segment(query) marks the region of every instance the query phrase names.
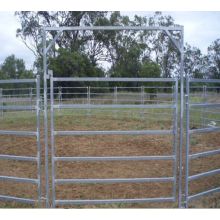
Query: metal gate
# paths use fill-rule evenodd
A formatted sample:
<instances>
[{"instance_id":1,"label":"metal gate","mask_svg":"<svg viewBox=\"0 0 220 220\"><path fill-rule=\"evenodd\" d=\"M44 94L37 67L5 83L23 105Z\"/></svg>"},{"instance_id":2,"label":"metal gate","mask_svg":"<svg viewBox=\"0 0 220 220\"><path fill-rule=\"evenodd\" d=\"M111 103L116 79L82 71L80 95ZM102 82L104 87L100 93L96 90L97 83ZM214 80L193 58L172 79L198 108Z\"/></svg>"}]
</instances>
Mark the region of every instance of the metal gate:
<instances>
[{"instance_id":1,"label":"metal gate","mask_svg":"<svg viewBox=\"0 0 220 220\"><path fill-rule=\"evenodd\" d=\"M205 150L197 152L193 152L193 148L195 144L193 142L193 135L203 134L207 133L209 135L220 131L220 122L219 118L220 108L220 103L217 103L216 99L219 95L220 85L220 80L214 79L191 79L187 76L186 85L186 144L185 185L185 206L188 207L188 202L199 198L203 196L218 192L220 191L220 187L216 187L211 189L205 190L195 193L189 193L189 184L194 181L204 179L208 177L213 176L220 174L220 169L213 169L206 171L201 171L195 174L190 174L190 172L193 167L190 163L196 160L207 158L209 159L216 155L220 154L219 146L215 146L216 149Z\"/></svg>"},{"instance_id":2,"label":"metal gate","mask_svg":"<svg viewBox=\"0 0 220 220\"><path fill-rule=\"evenodd\" d=\"M123 203L161 202L175 202L177 197L176 195L177 169L177 136L178 130L177 126L178 120L178 80L174 78L164 79L166 78L54 78L52 74L50 74L50 96L51 118L51 149L52 165L51 169L52 181L52 206L63 205L100 204ZM121 104L117 103L107 104L101 104L83 103L79 104L61 103L60 102L54 103L54 83L58 83L60 82L82 82L86 83L91 82L141 82L139 83L149 82L170 83L173 89L172 96L172 101L170 104L144 103L142 99L142 104ZM172 111L173 123L170 130L163 129L155 130L89 130L85 131L77 130L57 130L54 124L54 110L59 109L127 109L169 109ZM65 156L56 156L56 145L55 138L61 136L99 136L102 135L108 135L106 136L115 135L168 135L172 136L172 144L169 148L173 150L171 155L156 155L148 156L144 155L140 156L106 156L102 157L98 156L77 156L73 155ZM167 160L172 161L172 176L141 178L110 178L104 179L98 178L86 178L82 179L76 178L72 179L68 178L57 178L56 165L57 162L72 161L85 161L89 162L96 161L150 161ZM144 198L136 198L128 199L124 198L116 199L62 199L56 197L56 186L64 184L89 184L100 183L104 184L123 183L146 183L155 182L168 182L172 183L172 194L168 197Z\"/></svg>"},{"instance_id":3,"label":"metal gate","mask_svg":"<svg viewBox=\"0 0 220 220\"><path fill-rule=\"evenodd\" d=\"M2 113L1 118L2 117L7 117L3 113L5 111L31 111L36 113L36 131L20 130L0 130L0 139L4 135L9 135L10 137L14 137L18 136L23 137L36 137L36 146L37 152L36 157L23 155L23 156L14 155L10 155L5 152L4 154L0 154L0 160L17 161L23 161L37 163L36 178L32 178L13 176L0 176L0 181L14 182L14 184L18 183L22 183L35 184L37 187L37 198L34 199L30 198L26 198L18 197L11 195L0 195L0 200L7 201L14 201L23 203L36 204L41 205L42 194L41 193L41 156L40 133L40 77L38 74L35 79L24 79L4 80L0 80L0 86L11 85L15 86L20 85L29 85L28 89L34 85L37 87L34 90L37 92L35 94L33 93L28 105L23 103L22 105L7 103L5 106L3 100L4 96L3 94L4 90L2 88L1 97L1 102L0 109ZM15 146L10 146L11 149ZM16 97L19 94L15 94ZM31 104L35 101L35 104ZM17 185L16 188L19 189ZM1 168L4 169L4 167Z\"/></svg>"}]
</instances>

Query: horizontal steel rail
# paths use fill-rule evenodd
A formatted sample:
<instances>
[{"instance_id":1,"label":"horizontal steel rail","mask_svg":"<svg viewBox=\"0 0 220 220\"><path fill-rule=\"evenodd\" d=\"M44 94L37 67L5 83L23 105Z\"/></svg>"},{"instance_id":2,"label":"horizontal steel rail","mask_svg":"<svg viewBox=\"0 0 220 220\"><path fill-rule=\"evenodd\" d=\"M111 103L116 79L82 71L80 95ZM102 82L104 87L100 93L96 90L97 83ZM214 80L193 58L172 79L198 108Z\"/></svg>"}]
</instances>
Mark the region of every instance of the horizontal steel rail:
<instances>
[{"instance_id":1,"label":"horizontal steel rail","mask_svg":"<svg viewBox=\"0 0 220 220\"><path fill-rule=\"evenodd\" d=\"M183 31L183 26L178 25L178 26L163 27L159 26L82 26L64 27L43 27L43 30L46 31L96 31L94 30L101 31L107 30L111 31L115 31L132 30L136 31L145 30L153 30L157 31L161 30L174 31Z\"/></svg>"},{"instance_id":2,"label":"horizontal steel rail","mask_svg":"<svg viewBox=\"0 0 220 220\"><path fill-rule=\"evenodd\" d=\"M10 176L0 176L0 180L3 181L9 181L18 182L27 183L38 184L39 182L39 180L37 179L29 178L25 178Z\"/></svg>"},{"instance_id":3,"label":"horizontal steel rail","mask_svg":"<svg viewBox=\"0 0 220 220\"><path fill-rule=\"evenodd\" d=\"M11 79L9 80L0 80L0 84L10 84L17 83L15 84L20 83L36 83L36 79Z\"/></svg>"},{"instance_id":4,"label":"horizontal steel rail","mask_svg":"<svg viewBox=\"0 0 220 220\"><path fill-rule=\"evenodd\" d=\"M24 136L36 136L38 135L37 132L31 131L19 131L5 130L0 130L0 135L9 135Z\"/></svg>"},{"instance_id":5,"label":"horizontal steel rail","mask_svg":"<svg viewBox=\"0 0 220 220\"><path fill-rule=\"evenodd\" d=\"M175 202L175 198L173 197L166 197L162 198L162 197L160 198L146 198L128 199L112 199L88 200L55 200L55 204L58 205L79 205L102 204L106 204L123 203L138 203L155 202Z\"/></svg>"},{"instance_id":6,"label":"horizontal steel rail","mask_svg":"<svg viewBox=\"0 0 220 220\"><path fill-rule=\"evenodd\" d=\"M192 103L188 105L191 107L201 107L206 108L215 107L213 108L217 107L220 107L220 103Z\"/></svg>"},{"instance_id":7,"label":"horizontal steel rail","mask_svg":"<svg viewBox=\"0 0 220 220\"><path fill-rule=\"evenodd\" d=\"M173 130L136 130L120 131L116 131L110 130L112 131L53 131L54 136L55 135L64 136L69 136L73 135L77 136L84 135L168 135L173 134Z\"/></svg>"},{"instance_id":8,"label":"horizontal steel rail","mask_svg":"<svg viewBox=\"0 0 220 220\"><path fill-rule=\"evenodd\" d=\"M34 110L38 107L35 106L32 106L18 105L9 105L5 106L0 106L0 110Z\"/></svg>"},{"instance_id":9,"label":"horizontal steel rail","mask_svg":"<svg viewBox=\"0 0 220 220\"><path fill-rule=\"evenodd\" d=\"M197 83L220 83L220 79L190 79L189 77L189 82L194 83L194 82Z\"/></svg>"},{"instance_id":10,"label":"horizontal steel rail","mask_svg":"<svg viewBox=\"0 0 220 220\"><path fill-rule=\"evenodd\" d=\"M107 104L64 104L60 105L53 105L53 108L56 109L71 109L69 108L78 109L104 109L102 108L109 109L122 109L126 108L139 109L166 109L168 108L173 109L177 107L174 105L157 104L147 105L143 105L139 104L135 105L129 104L111 104L113 105Z\"/></svg>"},{"instance_id":11,"label":"horizontal steel rail","mask_svg":"<svg viewBox=\"0 0 220 220\"><path fill-rule=\"evenodd\" d=\"M176 82L177 79L173 78L128 78L124 77L120 78L102 77L58 77L54 77L53 80L55 82L65 82L63 81L72 82L70 81L75 82Z\"/></svg>"},{"instance_id":12,"label":"horizontal steel rail","mask_svg":"<svg viewBox=\"0 0 220 220\"><path fill-rule=\"evenodd\" d=\"M30 161L35 162L37 161L37 157L25 156L8 155L6 155L0 154L0 159L9 160L25 161Z\"/></svg>"},{"instance_id":13,"label":"horizontal steel rail","mask_svg":"<svg viewBox=\"0 0 220 220\"><path fill-rule=\"evenodd\" d=\"M175 158L175 156L174 155L171 155L167 156L119 156L103 157L105 156L99 157L54 157L54 160L57 161L137 161L154 160L174 160Z\"/></svg>"},{"instance_id":14,"label":"horizontal steel rail","mask_svg":"<svg viewBox=\"0 0 220 220\"><path fill-rule=\"evenodd\" d=\"M37 201L33 199L25 198L21 198L13 196L0 195L0 200L5 201L13 201L23 203L31 204L33 205L37 203Z\"/></svg>"},{"instance_id":15,"label":"horizontal steel rail","mask_svg":"<svg viewBox=\"0 0 220 220\"><path fill-rule=\"evenodd\" d=\"M205 152L196 153L189 155L190 160L191 159L195 159L198 158L211 156L215 155L220 154L220 149L216 149L218 150L205 151Z\"/></svg>"},{"instance_id":16,"label":"horizontal steel rail","mask_svg":"<svg viewBox=\"0 0 220 220\"><path fill-rule=\"evenodd\" d=\"M174 177L159 177L157 178L120 178L102 179L56 179L55 182L57 184L77 184L82 183L86 184L101 183L138 183L155 182L172 182L174 181Z\"/></svg>"},{"instance_id":17,"label":"horizontal steel rail","mask_svg":"<svg viewBox=\"0 0 220 220\"><path fill-rule=\"evenodd\" d=\"M189 176L189 181L191 181L201 178L214 175L216 174L220 174L220 169L217 169L213 170L201 173L195 175Z\"/></svg>"},{"instance_id":18,"label":"horizontal steel rail","mask_svg":"<svg viewBox=\"0 0 220 220\"><path fill-rule=\"evenodd\" d=\"M197 199L203 196L207 196L207 195L215 193L220 192L220 187L219 187L205 191L192 195L188 196L188 201L193 201L191 200Z\"/></svg>"},{"instance_id":19,"label":"horizontal steel rail","mask_svg":"<svg viewBox=\"0 0 220 220\"><path fill-rule=\"evenodd\" d=\"M207 128L195 129L189 130L190 135L191 134L200 133L203 133L216 132L220 131L220 127L211 127Z\"/></svg>"}]
</instances>

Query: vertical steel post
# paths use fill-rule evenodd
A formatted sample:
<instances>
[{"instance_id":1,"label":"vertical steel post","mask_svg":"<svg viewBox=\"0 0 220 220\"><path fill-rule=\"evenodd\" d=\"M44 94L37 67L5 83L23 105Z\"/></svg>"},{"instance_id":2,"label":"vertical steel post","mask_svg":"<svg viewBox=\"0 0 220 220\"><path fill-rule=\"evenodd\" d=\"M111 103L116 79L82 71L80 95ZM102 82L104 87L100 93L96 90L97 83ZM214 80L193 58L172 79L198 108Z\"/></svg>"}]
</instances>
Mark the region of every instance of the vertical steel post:
<instances>
[{"instance_id":1,"label":"vertical steel post","mask_svg":"<svg viewBox=\"0 0 220 220\"><path fill-rule=\"evenodd\" d=\"M183 153L182 148L183 144L184 128L183 118L184 120L184 28L182 27L181 37L182 37L181 43L180 54L180 92L180 135L179 154L179 199L178 204L179 202L179 208L183 207L182 206L182 155Z\"/></svg>"},{"instance_id":2,"label":"vertical steel post","mask_svg":"<svg viewBox=\"0 0 220 220\"><path fill-rule=\"evenodd\" d=\"M113 103L116 104L118 103L118 97L117 92L118 94L118 89L116 85L114 88L114 99ZM113 111L114 113L114 117L117 118L117 112L119 111L115 110Z\"/></svg>"},{"instance_id":3,"label":"vertical steel post","mask_svg":"<svg viewBox=\"0 0 220 220\"><path fill-rule=\"evenodd\" d=\"M144 86L141 86L141 104L144 104L144 95L145 91L144 90Z\"/></svg>"},{"instance_id":4,"label":"vertical steel post","mask_svg":"<svg viewBox=\"0 0 220 220\"><path fill-rule=\"evenodd\" d=\"M31 107L33 103L33 90L32 89L34 88L29 88L30 99L30 103Z\"/></svg>"},{"instance_id":5,"label":"vertical steel post","mask_svg":"<svg viewBox=\"0 0 220 220\"><path fill-rule=\"evenodd\" d=\"M173 189L173 196L176 200L176 195L177 171L177 152L178 134L178 80L176 77L175 85L173 87L173 101L175 104L175 109L173 111L173 155L175 156L175 160L173 162L173 174L174 178Z\"/></svg>"},{"instance_id":6,"label":"vertical steel post","mask_svg":"<svg viewBox=\"0 0 220 220\"><path fill-rule=\"evenodd\" d=\"M4 89L0 88L0 102L1 112L1 116L2 118L4 113L3 112L3 90Z\"/></svg>"},{"instance_id":7,"label":"vertical steel post","mask_svg":"<svg viewBox=\"0 0 220 220\"><path fill-rule=\"evenodd\" d=\"M205 116L205 108L203 107L201 112L202 114L201 113L202 120L201 118L202 122L202 127L205 128L205 121L206 123ZM207 86L206 85L203 85L203 102L204 104L207 100L206 98Z\"/></svg>"},{"instance_id":8,"label":"vertical steel post","mask_svg":"<svg viewBox=\"0 0 220 220\"><path fill-rule=\"evenodd\" d=\"M114 89L114 104L117 104L118 100L117 99L117 86L115 86Z\"/></svg>"},{"instance_id":9,"label":"vertical steel post","mask_svg":"<svg viewBox=\"0 0 220 220\"><path fill-rule=\"evenodd\" d=\"M41 190L42 185L41 172L41 151L40 134L40 75L37 75L36 78L36 112L37 128L36 126L37 132L37 160L38 178L38 200L39 208L41 205L41 198L42 194Z\"/></svg>"},{"instance_id":10,"label":"vertical steel post","mask_svg":"<svg viewBox=\"0 0 220 220\"><path fill-rule=\"evenodd\" d=\"M144 100L145 96L144 98L145 94L145 91L144 86L141 86L141 104L144 105ZM142 115L141 113L142 116L142 119L144 119L144 109L142 109L141 111Z\"/></svg>"},{"instance_id":11,"label":"vertical steel post","mask_svg":"<svg viewBox=\"0 0 220 220\"><path fill-rule=\"evenodd\" d=\"M55 145L54 136L54 92L53 77L53 73L51 70L49 74L50 76L50 104L51 122L51 165L52 183L52 207L55 207L56 192L55 189L55 163L54 159L55 155L55 148L54 143Z\"/></svg>"},{"instance_id":12,"label":"vertical steel post","mask_svg":"<svg viewBox=\"0 0 220 220\"><path fill-rule=\"evenodd\" d=\"M47 31L43 30L43 62L44 86L44 134L45 152L45 174L46 198L46 206L48 209L49 205L49 178L48 163L48 159L49 155L48 150L48 121L47 104L47 59L46 42L46 32Z\"/></svg>"},{"instance_id":13,"label":"vertical steel post","mask_svg":"<svg viewBox=\"0 0 220 220\"><path fill-rule=\"evenodd\" d=\"M60 106L62 103L62 88L60 85L58 88L58 100ZM58 111L60 112L60 108Z\"/></svg>"},{"instance_id":14,"label":"vertical steel post","mask_svg":"<svg viewBox=\"0 0 220 220\"><path fill-rule=\"evenodd\" d=\"M187 75L186 80L186 145L185 162L185 208L189 207L188 206L188 184L189 166L189 156L190 138L189 130L190 128L190 121L189 98L189 91L190 93L189 86L189 80Z\"/></svg>"},{"instance_id":15,"label":"vertical steel post","mask_svg":"<svg viewBox=\"0 0 220 220\"><path fill-rule=\"evenodd\" d=\"M90 86L85 87L87 88L87 104L90 105L90 97L91 99L90 94L90 88L91 90ZM88 108L87 112L87 116L90 115L91 111L90 113L90 108Z\"/></svg>"}]
</instances>

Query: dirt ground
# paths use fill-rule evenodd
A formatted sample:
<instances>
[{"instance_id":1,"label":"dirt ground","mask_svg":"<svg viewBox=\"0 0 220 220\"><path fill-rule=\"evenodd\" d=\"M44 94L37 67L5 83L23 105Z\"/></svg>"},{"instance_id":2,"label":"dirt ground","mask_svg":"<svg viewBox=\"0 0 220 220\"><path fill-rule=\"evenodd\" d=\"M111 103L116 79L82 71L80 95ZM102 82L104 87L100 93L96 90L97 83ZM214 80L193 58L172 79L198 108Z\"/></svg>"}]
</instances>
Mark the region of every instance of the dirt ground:
<instances>
[{"instance_id":1,"label":"dirt ground","mask_svg":"<svg viewBox=\"0 0 220 220\"><path fill-rule=\"evenodd\" d=\"M115 135L109 136L104 135L100 136L55 137L56 156L133 156L162 155L171 155L173 151L172 140L172 135L143 135L139 136ZM116 161L100 162L56 162L56 178L108 178L159 177L172 176L173 172L173 161ZM56 188L56 199L100 199L133 198L162 197L172 197L172 183L122 183L120 184L72 184L58 185ZM131 115L117 117L117 112L111 116L106 114L98 115L91 115L84 117L80 114L77 116L69 114L62 116L59 112L55 121L56 130L104 130L155 129L169 129L172 125L169 119L163 121L159 118L153 121L148 120L148 115L133 118L128 116ZM0 140L0 154L7 154L33 156L37 155L36 144L36 139L32 137L18 137L5 135L1 135ZM0 160L0 175L36 178L37 163ZM32 184L15 183L6 181L0 181L0 195L11 195L37 199L37 187ZM220 145L219 133L192 135L190 152L193 153L215 149L219 149ZM193 160L190 164L190 175L218 168L220 167L220 155ZM73 208L95 208L99 207L110 208L178 208L177 203L156 203L126 204L71 206ZM1 120L0 129L23 130L31 130L35 129L35 121L30 118L10 118ZM219 186L220 178L220 174L215 176L199 179L189 184L189 192L192 194L215 187ZM204 197L194 202L190 202L189 206L195 208L220 208L220 194L215 194L212 196ZM12 208L31 207L33 206L20 204L12 202L0 202L0 208ZM41 129L42 157L44 159L43 129ZM42 181L45 182L44 167L44 160L42 163ZM42 188L43 196L46 190Z\"/></svg>"}]
</instances>

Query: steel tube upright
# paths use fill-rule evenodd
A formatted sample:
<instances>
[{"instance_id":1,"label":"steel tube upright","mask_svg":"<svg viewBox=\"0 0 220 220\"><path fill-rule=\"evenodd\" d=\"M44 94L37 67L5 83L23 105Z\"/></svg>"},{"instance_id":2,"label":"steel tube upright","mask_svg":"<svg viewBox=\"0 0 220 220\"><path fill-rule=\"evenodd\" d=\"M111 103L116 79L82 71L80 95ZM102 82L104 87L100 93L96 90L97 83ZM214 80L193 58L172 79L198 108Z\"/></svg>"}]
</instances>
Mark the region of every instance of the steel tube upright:
<instances>
[{"instance_id":1,"label":"steel tube upright","mask_svg":"<svg viewBox=\"0 0 220 220\"><path fill-rule=\"evenodd\" d=\"M182 37L181 41L180 56L180 95L180 130L179 134L180 136L179 141L180 139L179 148L179 187L179 199L178 204L179 202L179 208L183 207L182 206L182 157L183 149L182 151L183 141L184 131L183 126L184 126L183 122L184 116L184 74L183 76L184 72L184 27L182 27L181 37Z\"/></svg>"},{"instance_id":2,"label":"steel tube upright","mask_svg":"<svg viewBox=\"0 0 220 220\"><path fill-rule=\"evenodd\" d=\"M38 203L40 207L41 205L41 198L42 194L41 189L42 184L41 177L41 151L40 134L40 75L37 75L36 78L36 108L37 126L37 158L38 176Z\"/></svg>"},{"instance_id":3,"label":"steel tube upright","mask_svg":"<svg viewBox=\"0 0 220 220\"><path fill-rule=\"evenodd\" d=\"M58 88L58 102L60 106L62 103L62 88L60 85ZM60 111L60 110L59 109L59 111Z\"/></svg>"},{"instance_id":4,"label":"steel tube upright","mask_svg":"<svg viewBox=\"0 0 220 220\"><path fill-rule=\"evenodd\" d=\"M52 183L52 206L54 209L55 205L56 196L55 191L55 159L54 161L55 155L54 137L54 94L53 77L53 73L50 69L49 73L50 77L50 97L51 103L50 107L51 119L51 165Z\"/></svg>"},{"instance_id":5,"label":"steel tube upright","mask_svg":"<svg viewBox=\"0 0 220 220\"><path fill-rule=\"evenodd\" d=\"M0 107L4 107L3 106L3 90L4 89L0 88ZM2 112L4 111L3 108L1 108L1 116L2 118L4 113Z\"/></svg>"},{"instance_id":6,"label":"steel tube upright","mask_svg":"<svg viewBox=\"0 0 220 220\"><path fill-rule=\"evenodd\" d=\"M48 157L49 156L48 151L48 121L47 104L47 59L46 42L46 33L43 29L43 68L44 90L44 134L45 152L45 171L46 193L46 206L48 209L49 205L49 182Z\"/></svg>"},{"instance_id":7,"label":"steel tube upright","mask_svg":"<svg viewBox=\"0 0 220 220\"><path fill-rule=\"evenodd\" d=\"M176 79L175 86L173 86L173 102L175 102L176 106L176 107L173 111L173 134L173 155L175 155L175 160L173 162L173 174L174 178L173 189L173 197L177 198L176 197L176 193L177 177L177 152L178 134L178 79Z\"/></svg>"},{"instance_id":8,"label":"steel tube upright","mask_svg":"<svg viewBox=\"0 0 220 220\"><path fill-rule=\"evenodd\" d=\"M190 127L189 123L190 123L189 104L189 80L187 75L186 80L186 145L185 162L185 208L188 208L188 185L189 167L189 156L190 138L190 132L189 134Z\"/></svg>"}]
</instances>

